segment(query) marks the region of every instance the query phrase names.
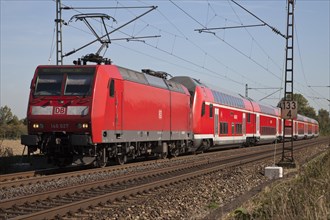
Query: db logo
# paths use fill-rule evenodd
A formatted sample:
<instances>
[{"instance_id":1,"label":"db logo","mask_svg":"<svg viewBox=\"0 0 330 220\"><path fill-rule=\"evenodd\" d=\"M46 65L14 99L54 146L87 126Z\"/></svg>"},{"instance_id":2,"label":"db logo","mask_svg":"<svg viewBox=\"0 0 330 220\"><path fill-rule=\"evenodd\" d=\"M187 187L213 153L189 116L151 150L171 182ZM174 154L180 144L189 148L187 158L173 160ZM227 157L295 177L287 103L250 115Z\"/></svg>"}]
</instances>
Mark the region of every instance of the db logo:
<instances>
[{"instance_id":1,"label":"db logo","mask_svg":"<svg viewBox=\"0 0 330 220\"><path fill-rule=\"evenodd\" d=\"M61 114L66 114L66 108L64 107L54 107L54 114L58 114L63 115Z\"/></svg>"}]
</instances>

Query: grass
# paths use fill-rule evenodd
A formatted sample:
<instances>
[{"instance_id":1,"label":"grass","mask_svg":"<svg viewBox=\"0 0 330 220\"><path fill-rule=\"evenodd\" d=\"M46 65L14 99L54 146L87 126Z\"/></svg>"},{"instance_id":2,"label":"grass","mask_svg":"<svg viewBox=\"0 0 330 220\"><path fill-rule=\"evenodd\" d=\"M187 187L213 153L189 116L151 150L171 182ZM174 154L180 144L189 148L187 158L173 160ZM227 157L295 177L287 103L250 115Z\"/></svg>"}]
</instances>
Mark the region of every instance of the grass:
<instances>
[{"instance_id":1,"label":"grass","mask_svg":"<svg viewBox=\"0 0 330 220\"><path fill-rule=\"evenodd\" d=\"M208 204L207 208L213 210L219 208L219 204L215 201L211 201L210 204Z\"/></svg>"},{"instance_id":2,"label":"grass","mask_svg":"<svg viewBox=\"0 0 330 220\"><path fill-rule=\"evenodd\" d=\"M284 219L288 220L305 219L330 219L330 150L314 159L301 169L294 179L277 182L272 186L265 189L263 193L260 194L243 208L236 209L231 215L231 219Z\"/></svg>"}]
</instances>

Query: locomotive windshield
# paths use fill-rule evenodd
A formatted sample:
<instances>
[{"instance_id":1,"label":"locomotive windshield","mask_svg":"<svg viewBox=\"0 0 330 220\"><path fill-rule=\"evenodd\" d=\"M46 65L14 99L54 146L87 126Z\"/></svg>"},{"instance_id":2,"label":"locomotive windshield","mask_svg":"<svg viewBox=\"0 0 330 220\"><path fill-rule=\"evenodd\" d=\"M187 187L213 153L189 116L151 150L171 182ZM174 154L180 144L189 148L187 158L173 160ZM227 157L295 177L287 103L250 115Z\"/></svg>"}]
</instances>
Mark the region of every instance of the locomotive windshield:
<instances>
[{"instance_id":1,"label":"locomotive windshield","mask_svg":"<svg viewBox=\"0 0 330 220\"><path fill-rule=\"evenodd\" d=\"M38 72L34 95L41 96L56 96L60 95L71 96L87 96L91 94L92 89L92 84L94 76L95 68L41 68Z\"/></svg>"},{"instance_id":2,"label":"locomotive windshield","mask_svg":"<svg viewBox=\"0 0 330 220\"><path fill-rule=\"evenodd\" d=\"M82 96L89 95L91 90L91 84L93 75L89 74L78 74L80 75L74 74L68 74L67 76L65 88L64 95L75 95Z\"/></svg>"},{"instance_id":3,"label":"locomotive windshield","mask_svg":"<svg viewBox=\"0 0 330 220\"><path fill-rule=\"evenodd\" d=\"M63 77L63 75L47 74L39 74L37 81L35 93L35 95L60 95L61 93L61 89Z\"/></svg>"}]
</instances>

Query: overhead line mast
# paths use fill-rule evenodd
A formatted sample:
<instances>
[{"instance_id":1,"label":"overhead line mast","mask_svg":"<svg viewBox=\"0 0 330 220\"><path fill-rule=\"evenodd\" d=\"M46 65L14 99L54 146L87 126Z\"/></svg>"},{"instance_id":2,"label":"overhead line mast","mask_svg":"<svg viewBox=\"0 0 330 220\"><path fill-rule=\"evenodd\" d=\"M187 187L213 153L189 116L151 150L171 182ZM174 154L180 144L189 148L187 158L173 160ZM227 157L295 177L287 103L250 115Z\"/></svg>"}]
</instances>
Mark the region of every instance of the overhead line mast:
<instances>
[{"instance_id":1,"label":"overhead line mast","mask_svg":"<svg viewBox=\"0 0 330 220\"><path fill-rule=\"evenodd\" d=\"M63 58L62 53L63 55L62 48L62 21L63 23L61 12L62 8L61 7L61 0L56 0L56 17L55 21L56 25L56 65L63 65Z\"/></svg>"},{"instance_id":2,"label":"overhead line mast","mask_svg":"<svg viewBox=\"0 0 330 220\"><path fill-rule=\"evenodd\" d=\"M288 12L287 15L287 23L286 46L286 52L285 75L285 85L284 96L282 104L281 103L283 122L283 138L282 157L278 165L288 167L296 167L293 155L294 123L293 119L297 116L293 114L290 114L297 110L297 105L295 101L294 103L293 96L293 71L294 67L293 64L294 52L293 48L294 44L294 0L288 0L287 3ZM291 139L289 148L285 146L285 140L289 140L287 139ZM291 123L285 123L288 119ZM289 114L285 115L284 112L289 112Z\"/></svg>"}]
</instances>

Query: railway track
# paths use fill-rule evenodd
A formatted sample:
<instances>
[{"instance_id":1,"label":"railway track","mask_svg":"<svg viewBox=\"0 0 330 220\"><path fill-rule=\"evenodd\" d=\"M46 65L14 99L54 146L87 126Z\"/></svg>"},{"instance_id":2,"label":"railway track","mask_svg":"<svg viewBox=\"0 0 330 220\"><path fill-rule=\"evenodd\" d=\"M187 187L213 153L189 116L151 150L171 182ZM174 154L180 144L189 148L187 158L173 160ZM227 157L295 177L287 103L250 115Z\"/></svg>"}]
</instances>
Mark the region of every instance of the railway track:
<instances>
[{"instance_id":1,"label":"railway track","mask_svg":"<svg viewBox=\"0 0 330 220\"><path fill-rule=\"evenodd\" d=\"M57 168L53 168L37 170L27 171L0 175L0 188L5 187L14 187L18 185L24 185L24 182L28 182L29 181L24 179L26 179L39 177L40 181L41 180L41 176L46 176L50 175L59 174L58 177L63 178L71 177L72 175L76 174L76 176L78 176L84 173L86 171L79 171L81 170L85 170L90 168L89 166L81 167L76 166L76 167L72 166L74 167ZM96 170L89 173L94 173L99 172L103 169L104 172L113 171L113 167L115 167L115 169L124 169L131 167L133 167L136 165L129 164L124 164L126 165L122 165L118 168L118 166L113 166L110 169L109 167L105 168L99 168L101 169L92 168ZM248 149L256 149L265 147L267 145L259 145L257 146L251 147ZM140 164L143 164L148 165L154 163L155 160L151 161L145 161ZM156 164L157 163L160 163L161 160L157 160ZM74 174L70 174L70 172L74 172ZM187 159L188 158L190 157L186 155ZM221 155L224 152L220 152ZM135 164L138 164L138 162L135 162ZM44 178L46 180L47 182L47 178ZM63 174L64 173L69 173L67 174ZM174 159L172 158L172 160L176 160ZM61 176L62 173L62 177Z\"/></svg>"},{"instance_id":2,"label":"railway track","mask_svg":"<svg viewBox=\"0 0 330 220\"><path fill-rule=\"evenodd\" d=\"M146 169L150 166L163 166L169 164L173 164L174 160L178 163L182 162L187 162L191 160L196 160L195 155L187 155L183 157L173 158L169 162L169 159L161 160L155 160L139 162L132 164L127 164L119 166L113 166L102 168L97 168L89 169L89 167L74 167L55 169L48 169L24 172L2 175L0 175L0 189L5 188L10 188L39 183L40 184L45 182L56 181L63 179L79 177L85 175L91 175L99 173L114 173L123 174L128 172L132 169L136 170L133 168L140 167L139 169ZM230 154L229 151L219 151L215 152L196 155L202 159L205 157L222 157L225 155ZM245 148L246 151L255 151L255 153L264 152L266 145L254 146L256 147ZM233 153L238 153L236 152L241 151L244 149L232 149ZM297 144L302 142L294 142Z\"/></svg>"},{"instance_id":3,"label":"railway track","mask_svg":"<svg viewBox=\"0 0 330 220\"><path fill-rule=\"evenodd\" d=\"M200 158L207 157L222 157L230 152L218 151L217 152L207 153L196 155L188 155L181 157L159 160L155 160L139 162L117 166L111 166L103 168L83 169L75 169L71 168L67 169L47 169L34 171L30 171L8 174L4 175L0 175L0 189L5 188L9 188L18 187L24 185L29 185L33 184L46 182L63 179L70 178L78 177L84 175L92 175L98 173L121 173L130 172L130 169L140 167L139 170L144 169L150 166L161 166L169 164L173 164L174 160L177 163L186 162L192 160L196 160L196 157ZM263 150L264 146L258 146L247 149L246 150L259 152L258 151ZM237 151L237 149L233 151Z\"/></svg>"},{"instance_id":4,"label":"railway track","mask_svg":"<svg viewBox=\"0 0 330 220\"><path fill-rule=\"evenodd\" d=\"M75 172L80 170L84 170L89 168L89 166L80 166L82 167L75 166L77 167L72 166L72 167L55 168L51 168L45 169L35 170L20 172L12 173L8 174L0 175L0 187L1 189L1 184L8 182L12 182L23 181L26 179L32 178L40 176L52 175L55 174L71 172ZM6 185L5 183L4 186Z\"/></svg>"},{"instance_id":5,"label":"railway track","mask_svg":"<svg viewBox=\"0 0 330 220\"><path fill-rule=\"evenodd\" d=\"M77 186L72 186L36 194L4 200L0 202L0 217L5 219L7 218L30 219L53 218L58 215L62 216L69 212L77 212L78 210L104 203L132 195L143 194L148 191L183 181L220 170L229 167L265 159L273 156L273 152L268 149L263 151L248 151L243 154L221 157L210 157L198 160L193 163L184 163L180 165L158 168L142 171L138 173L133 173L122 175L109 179L105 179L84 184ZM305 142L298 142L295 146L295 151L304 148L315 142L309 141ZM328 141L319 139L318 144Z\"/></svg>"}]
</instances>

